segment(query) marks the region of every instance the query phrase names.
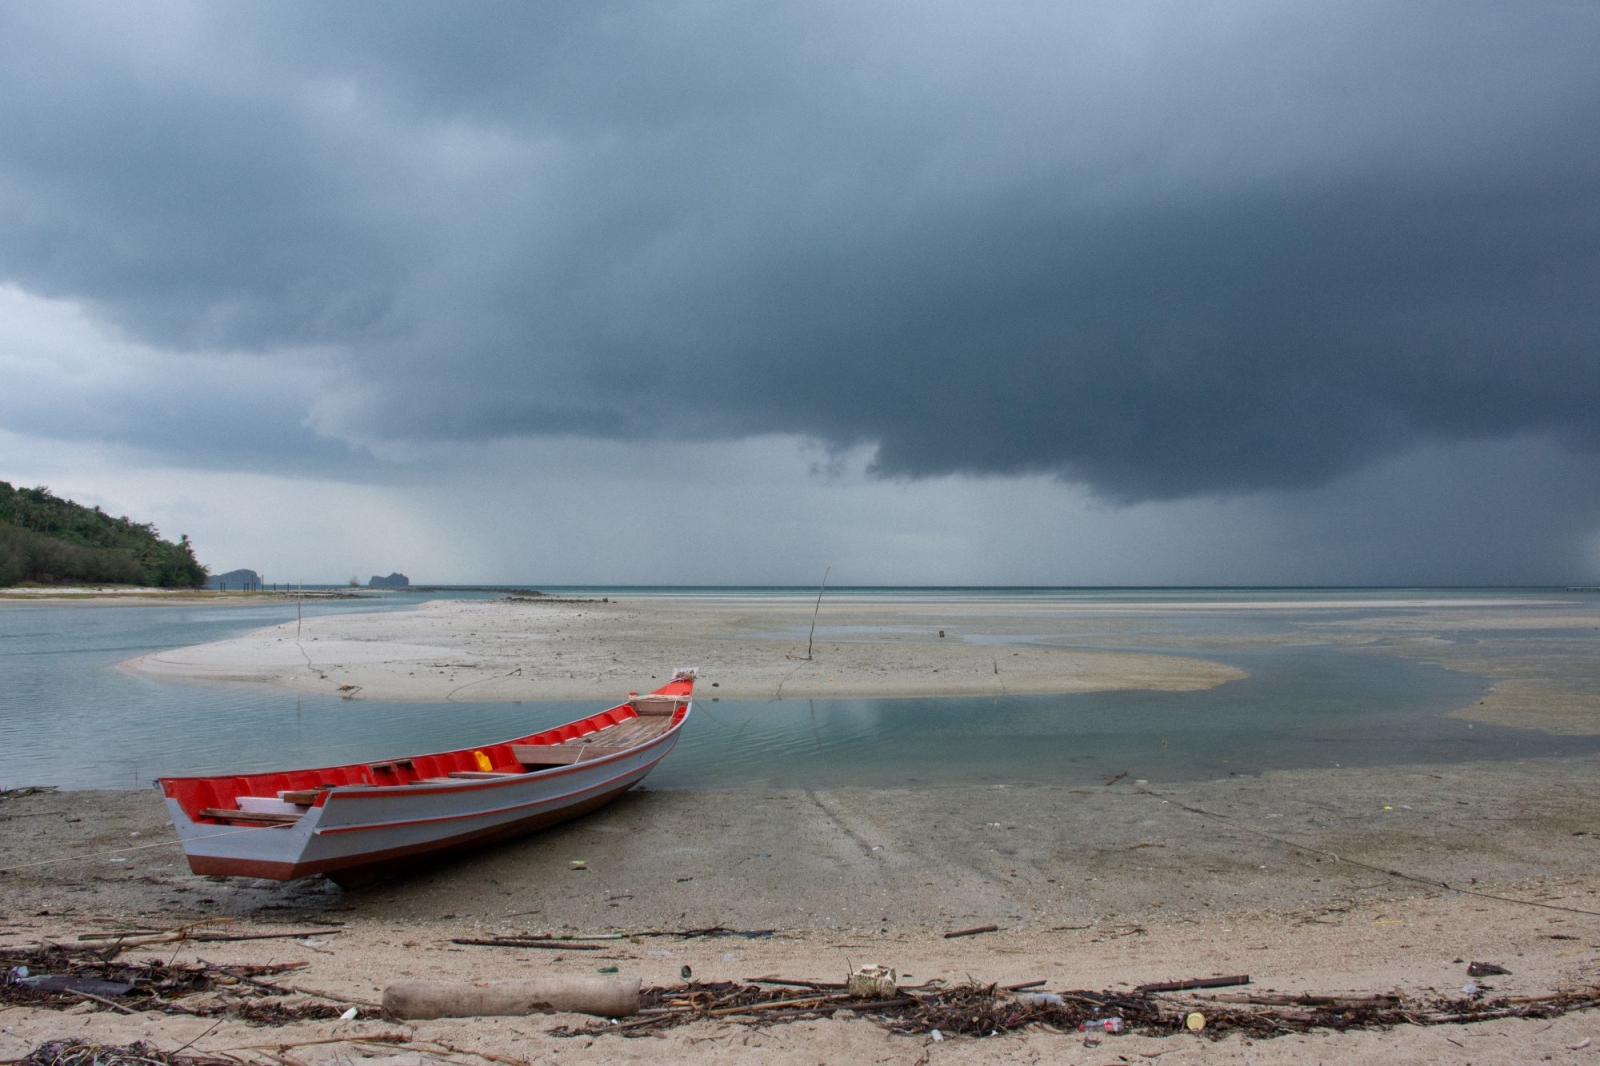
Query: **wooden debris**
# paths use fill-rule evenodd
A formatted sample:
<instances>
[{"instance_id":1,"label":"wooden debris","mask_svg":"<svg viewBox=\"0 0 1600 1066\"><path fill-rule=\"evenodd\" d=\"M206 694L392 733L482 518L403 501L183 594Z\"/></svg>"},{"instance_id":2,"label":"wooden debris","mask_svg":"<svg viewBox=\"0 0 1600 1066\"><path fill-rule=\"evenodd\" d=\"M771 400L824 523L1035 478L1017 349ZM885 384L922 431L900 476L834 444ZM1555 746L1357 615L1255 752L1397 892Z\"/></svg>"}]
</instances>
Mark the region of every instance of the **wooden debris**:
<instances>
[{"instance_id":1,"label":"wooden debris","mask_svg":"<svg viewBox=\"0 0 1600 1066\"><path fill-rule=\"evenodd\" d=\"M413 1020L452 1017L505 1016L525 1015L542 1011L585 1013L610 1018L632 1016L640 1009L640 980L636 977L559 976L539 979L484 982L424 980L401 982L387 987L383 994L383 1011L388 1018Z\"/></svg>"},{"instance_id":2,"label":"wooden debris","mask_svg":"<svg viewBox=\"0 0 1600 1066\"><path fill-rule=\"evenodd\" d=\"M1136 991L1142 993L1153 993L1236 986L1250 984L1250 978L1247 974L1229 976L1183 980L1171 982L1150 983L1137 986Z\"/></svg>"},{"instance_id":3,"label":"wooden debris","mask_svg":"<svg viewBox=\"0 0 1600 1066\"><path fill-rule=\"evenodd\" d=\"M969 928L945 933L943 937L947 939L964 937L999 931L999 926L991 924L982 926Z\"/></svg>"},{"instance_id":4,"label":"wooden debris","mask_svg":"<svg viewBox=\"0 0 1600 1066\"><path fill-rule=\"evenodd\" d=\"M66 989L71 994L80 996L86 999L100 1003L122 1013L133 1015L138 1013L131 1008L93 993L77 989Z\"/></svg>"},{"instance_id":5,"label":"wooden debris","mask_svg":"<svg viewBox=\"0 0 1600 1066\"><path fill-rule=\"evenodd\" d=\"M95 942L107 944L113 952L123 949L179 941L212 942L229 942L274 939L298 939L339 934L341 929L333 927L284 931L232 933L219 932L201 928L214 924L232 922L231 918L205 919L167 930L136 929L114 932L81 933L76 939L81 942Z\"/></svg>"},{"instance_id":6,"label":"wooden debris","mask_svg":"<svg viewBox=\"0 0 1600 1066\"><path fill-rule=\"evenodd\" d=\"M603 950L606 945L545 938L499 937L488 939L462 938L451 939L451 943L457 945L558 950L591 951Z\"/></svg>"},{"instance_id":7,"label":"wooden debris","mask_svg":"<svg viewBox=\"0 0 1600 1066\"><path fill-rule=\"evenodd\" d=\"M571 944L576 941L613 941L668 937L687 939L729 937L748 939L763 939L776 936L776 929L741 930L718 925L704 928L674 930L652 929L613 933L574 934L556 933L534 933L501 936L486 940L454 940L453 943L486 946L536 946L549 943Z\"/></svg>"},{"instance_id":8,"label":"wooden debris","mask_svg":"<svg viewBox=\"0 0 1600 1066\"><path fill-rule=\"evenodd\" d=\"M804 979L792 979L782 978L775 975L769 975L762 977L748 979L749 984L769 984L773 985L807 987L812 989L843 990L848 986L845 982L832 982Z\"/></svg>"},{"instance_id":9,"label":"wooden debris","mask_svg":"<svg viewBox=\"0 0 1600 1066\"><path fill-rule=\"evenodd\" d=\"M747 939L763 939L773 937L777 931L773 929L760 929L742 930L718 925L699 929L667 930L651 930L631 932L620 934L624 938L676 937L685 939L731 937Z\"/></svg>"},{"instance_id":10,"label":"wooden debris","mask_svg":"<svg viewBox=\"0 0 1600 1066\"><path fill-rule=\"evenodd\" d=\"M1223 1002L1272 1006L1304 1006L1337 1009L1362 1009L1380 1007L1388 1008L1400 1006L1401 996L1391 993L1383 993L1364 996L1349 996L1298 994L1253 993L1249 994L1220 994L1214 998L1216 1002Z\"/></svg>"},{"instance_id":11,"label":"wooden debris","mask_svg":"<svg viewBox=\"0 0 1600 1066\"><path fill-rule=\"evenodd\" d=\"M1081 1022L1114 1014L1122 1017L1128 1030L1152 1037L1189 1033L1217 1040L1235 1032L1258 1039L1319 1030L1381 1029L1402 1025L1444 1025L1515 1017L1548 1018L1600 1006L1600 987L1529 998L1523 1001L1440 998L1409 1002L1396 995L1282 995L1232 996L1185 1002L1168 994L1081 990L1024 1000L997 986L966 985L924 990L901 988L902 997L891 1000L863 999L832 991L796 998L792 988L770 988L729 982L643 989L638 1019L619 1025L602 1023L580 1028L558 1026L548 1031L557 1036L645 1036L691 1021L714 1018L764 1025L849 1014L868 1017L898 1033L987 1036L1031 1027L1072 1034ZM1202 1015L1205 1024L1198 1030L1190 1029L1189 1016ZM786 982L822 986L823 982Z\"/></svg>"}]
</instances>

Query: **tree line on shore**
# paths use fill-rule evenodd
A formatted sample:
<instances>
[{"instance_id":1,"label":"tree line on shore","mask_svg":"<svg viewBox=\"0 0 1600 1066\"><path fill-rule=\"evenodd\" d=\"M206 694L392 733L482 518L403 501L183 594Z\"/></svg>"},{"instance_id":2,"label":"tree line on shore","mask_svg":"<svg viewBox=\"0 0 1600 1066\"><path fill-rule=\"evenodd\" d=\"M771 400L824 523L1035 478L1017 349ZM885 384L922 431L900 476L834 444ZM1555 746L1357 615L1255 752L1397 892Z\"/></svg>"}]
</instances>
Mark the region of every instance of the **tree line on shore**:
<instances>
[{"instance_id":1,"label":"tree line on shore","mask_svg":"<svg viewBox=\"0 0 1600 1066\"><path fill-rule=\"evenodd\" d=\"M98 506L91 508L54 496L45 486L18 489L0 480L0 587L29 582L44 584L77 583L109 583L174 588L203 586L208 570L198 562L186 534L175 543L161 538L153 525L105 514Z\"/></svg>"}]
</instances>

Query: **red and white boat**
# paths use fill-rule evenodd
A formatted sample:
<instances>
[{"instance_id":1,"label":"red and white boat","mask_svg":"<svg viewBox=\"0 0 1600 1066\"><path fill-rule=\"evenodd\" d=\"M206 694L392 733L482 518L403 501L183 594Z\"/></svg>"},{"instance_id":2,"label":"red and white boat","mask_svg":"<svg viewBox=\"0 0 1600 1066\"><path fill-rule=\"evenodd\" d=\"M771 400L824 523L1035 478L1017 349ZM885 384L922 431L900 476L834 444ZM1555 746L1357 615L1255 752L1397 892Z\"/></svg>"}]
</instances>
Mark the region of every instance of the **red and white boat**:
<instances>
[{"instance_id":1,"label":"red and white boat","mask_svg":"<svg viewBox=\"0 0 1600 1066\"><path fill-rule=\"evenodd\" d=\"M692 707L693 670L679 670L667 685L586 718L509 741L413 757L303 770L208 777L166 777L157 779L193 873L288 880L322 874L342 884L356 884L424 857L495 842L540 829L594 810L639 782L674 747Z\"/></svg>"}]
</instances>

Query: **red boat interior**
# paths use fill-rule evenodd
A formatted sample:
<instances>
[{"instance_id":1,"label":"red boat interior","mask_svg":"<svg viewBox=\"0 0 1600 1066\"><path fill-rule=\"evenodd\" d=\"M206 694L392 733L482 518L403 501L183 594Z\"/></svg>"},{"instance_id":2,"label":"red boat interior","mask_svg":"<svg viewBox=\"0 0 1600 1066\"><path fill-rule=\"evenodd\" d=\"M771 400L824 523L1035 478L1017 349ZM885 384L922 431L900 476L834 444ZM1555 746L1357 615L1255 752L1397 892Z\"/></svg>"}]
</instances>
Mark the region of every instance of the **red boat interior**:
<instances>
[{"instance_id":1,"label":"red boat interior","mask_svg":"<svg viewBox=\"0 0 1600 1066\"><path fill-rule=\"evenodd\" d=\"M159 779L165 795L177 801L192 821L290 826L306 811L325 802L330 790L345 786L393 786L431 784L452 788L574 766L629 751L666 732L684 719L693 684L693 678L675 680L650 693L591 716L527 736L491 744L405 758L309 769L230 776Z\"/></svg>"}]
</instances>

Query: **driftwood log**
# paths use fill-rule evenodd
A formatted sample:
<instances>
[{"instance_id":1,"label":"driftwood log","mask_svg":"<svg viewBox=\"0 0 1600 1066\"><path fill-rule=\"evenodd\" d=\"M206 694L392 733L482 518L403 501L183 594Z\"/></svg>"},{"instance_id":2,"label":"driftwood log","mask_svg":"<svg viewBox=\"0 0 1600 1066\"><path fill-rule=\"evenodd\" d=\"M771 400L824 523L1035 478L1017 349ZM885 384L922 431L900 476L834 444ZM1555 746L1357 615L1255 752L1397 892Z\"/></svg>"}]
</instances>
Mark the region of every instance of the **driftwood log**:
<instances>
[{"instance_id":1,"label":"driftwood log","mask_svg":"<svg viewBox=\"0 0 1600 1066\"><path fill-rule=\"evenodd\" d=\"M385 989L382 1002L385 1015L395 1019L416 1020L449 1017L524 1015L543 1012L570 1012L613 1018L636 1014L640 1007L640 978L602 977L567 977L476 983L461 981L415 981L393 984Z\"/></svg>"}]
</instances>

